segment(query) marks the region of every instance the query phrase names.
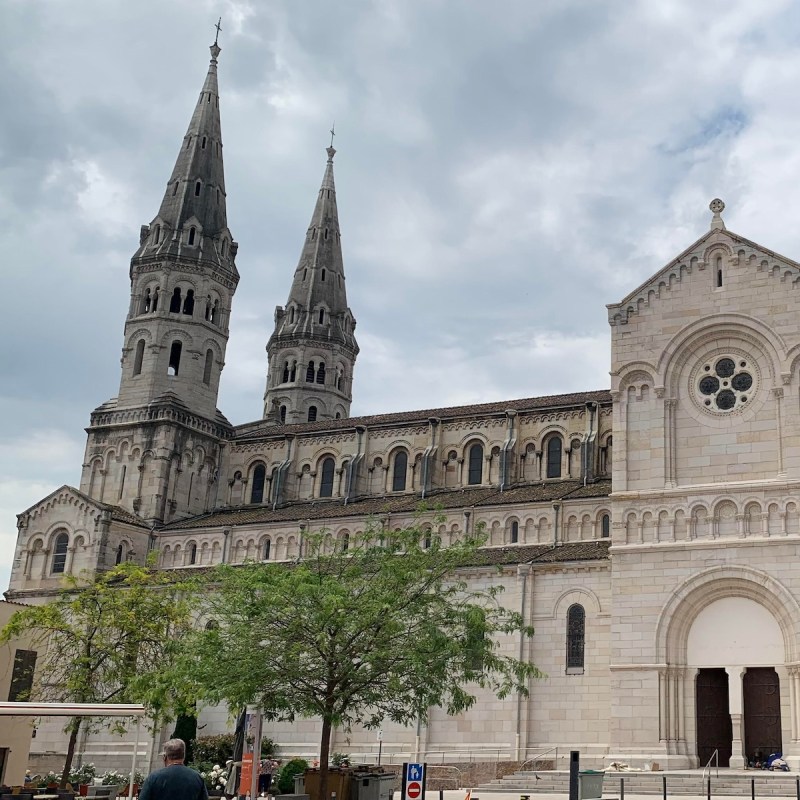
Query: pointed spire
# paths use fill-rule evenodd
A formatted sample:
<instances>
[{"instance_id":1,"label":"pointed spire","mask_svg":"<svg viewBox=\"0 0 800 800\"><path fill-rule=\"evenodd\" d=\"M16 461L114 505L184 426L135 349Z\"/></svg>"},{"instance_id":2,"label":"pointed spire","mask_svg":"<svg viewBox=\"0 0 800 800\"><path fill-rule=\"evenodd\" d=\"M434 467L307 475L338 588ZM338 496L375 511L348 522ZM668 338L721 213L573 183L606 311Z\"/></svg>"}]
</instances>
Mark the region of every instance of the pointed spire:
<instances>
[{"instance_id":1,"label":"pointed spire","mask_svg":"<svg viewBox=\"0 0 800 800\"><path fill-rule=\"evenodd\" d=\"M152 224L164 227L163 235L148 238L147 247L153 247L160 253L178 250L187 245L200 248L204 258L211 258L235 272L232 259L237 247L224 247L222 239L226 235L230 240L230 233L227 228L226 201L217 74L218 58L221 50L216 39L210 47L211 58L207 74L193 114L179 152L157 216ZM189 228L195 228L194 236L189 236Z\"/></svg>"}]
</instances>

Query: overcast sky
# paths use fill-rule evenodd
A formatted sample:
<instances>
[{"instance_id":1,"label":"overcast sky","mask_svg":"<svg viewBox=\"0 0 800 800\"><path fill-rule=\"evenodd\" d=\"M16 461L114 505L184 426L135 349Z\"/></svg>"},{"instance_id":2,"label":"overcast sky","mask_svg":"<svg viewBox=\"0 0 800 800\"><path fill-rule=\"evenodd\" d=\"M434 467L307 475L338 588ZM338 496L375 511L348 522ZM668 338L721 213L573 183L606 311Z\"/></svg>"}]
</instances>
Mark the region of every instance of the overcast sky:
<instances>
[{"instance_id":1,"label":"overcast sky","mask_svg":"<svg viewBox=\"0 0 800 800\"><path fill-rule=\"evenodd\" d=\"M336 121L336 177L347 285L361 351L355 372L353 415L608 388L609 338L605 304L619 300L708 229L710 199L723 197L727 227L791 257L800 257L800 5L789 0L492 0L79 0L3 0L0 36L0 252L2 259L2 432L0 440L0 590L7 585L16 534L16 515L63 483L78 485L89 411L117 393L129 267L141 224L153 219L206 72L215 19L222 15L220 82L229 225L240 246L237 262L241 278L234 305L219 407L234 424L260 417L274 307L285 302L322 175L331 122Z\"/></svg>"}]
</instances>

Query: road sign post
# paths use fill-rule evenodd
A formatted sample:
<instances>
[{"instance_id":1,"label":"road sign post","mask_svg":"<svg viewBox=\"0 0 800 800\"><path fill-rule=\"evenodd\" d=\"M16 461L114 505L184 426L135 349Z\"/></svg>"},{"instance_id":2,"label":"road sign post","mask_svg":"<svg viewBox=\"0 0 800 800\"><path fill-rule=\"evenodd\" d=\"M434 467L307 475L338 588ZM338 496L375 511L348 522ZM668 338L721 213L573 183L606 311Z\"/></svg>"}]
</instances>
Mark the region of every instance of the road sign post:
<instances>
[{"instance_id":1,"label":"road sign post","mask_svg":"<svg viewBox=\"0 0 800 800\"><path fill-rule=\"evenodd\" d=\"M425 794L427 767L426 763L413 763L405 762L403 766L402 781L401 800L425 800Z\"/></svg>"}]
</instances>

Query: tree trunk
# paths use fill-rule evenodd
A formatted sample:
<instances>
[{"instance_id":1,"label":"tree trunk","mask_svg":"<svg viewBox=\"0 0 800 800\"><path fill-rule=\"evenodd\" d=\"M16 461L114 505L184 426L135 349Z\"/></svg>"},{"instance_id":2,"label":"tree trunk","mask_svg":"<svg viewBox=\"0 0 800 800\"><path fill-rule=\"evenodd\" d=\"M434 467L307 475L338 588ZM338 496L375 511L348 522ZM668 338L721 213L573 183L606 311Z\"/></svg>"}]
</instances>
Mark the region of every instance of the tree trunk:
<instances>
[{"instance_id":1,"label":"tree trunk","mask_svg":"<svg viewBox=\"0 0 800 800\"><path fill-rule=\"evenodd\" d=\"M81 724L81 718L73 718L70 724L70 733L64 767L59 786L60 789L65 789L70 773L78 736Z\"/></svg>"},{"instance_id":2,"label":"tree trunk","mask_svg":"<svg viewBox=\"0 0 800 800\"><path fill-rule=\"evenodd\" d=\"M331 721L329 717L323 717L321 738L319 767L320 771L320 796L317 800L329 800L328 795L328 782L330 741L332 729Z\"/></svg>"}]
</instances>

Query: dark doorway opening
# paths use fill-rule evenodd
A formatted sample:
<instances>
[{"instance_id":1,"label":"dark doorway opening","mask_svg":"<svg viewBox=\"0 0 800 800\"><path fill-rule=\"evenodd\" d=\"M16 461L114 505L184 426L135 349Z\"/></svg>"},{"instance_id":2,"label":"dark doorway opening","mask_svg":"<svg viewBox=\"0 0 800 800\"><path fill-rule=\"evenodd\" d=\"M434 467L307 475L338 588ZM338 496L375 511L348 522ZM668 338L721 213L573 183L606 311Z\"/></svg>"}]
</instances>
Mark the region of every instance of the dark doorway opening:
<instances>
[{"instance_id":1,"label":"dark doorway opening","mask_svg":"<svg viewBox=\"0 0 800 800\"><path fill-rule=\"evenodd\" d=\"M701 767L705 766L713 756L715 750L718 751L719 766L729 767L732 750L732 726L729 705L728 675L723 668L700 669L696 681L697 753Z\"/></svg>"},{"instance_id":2,"label":"dark doorway opening","mask_svg":"<svg viewBox=\"0 0 800 800\"><path fill-rule=\"evenodd\" d=\"M774 668L770 667L747 668L743 682L744 708L744 727L745 751L748 759L755 759L759 754L763 760L772 753L782 753L782 741L779 678Z\"/></svg>"}]
</instances>

